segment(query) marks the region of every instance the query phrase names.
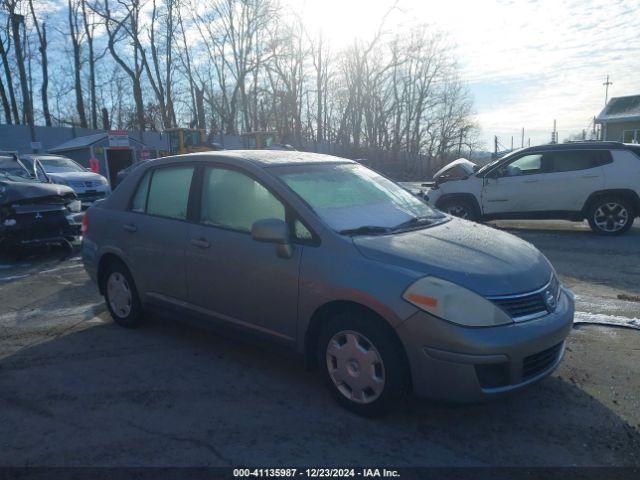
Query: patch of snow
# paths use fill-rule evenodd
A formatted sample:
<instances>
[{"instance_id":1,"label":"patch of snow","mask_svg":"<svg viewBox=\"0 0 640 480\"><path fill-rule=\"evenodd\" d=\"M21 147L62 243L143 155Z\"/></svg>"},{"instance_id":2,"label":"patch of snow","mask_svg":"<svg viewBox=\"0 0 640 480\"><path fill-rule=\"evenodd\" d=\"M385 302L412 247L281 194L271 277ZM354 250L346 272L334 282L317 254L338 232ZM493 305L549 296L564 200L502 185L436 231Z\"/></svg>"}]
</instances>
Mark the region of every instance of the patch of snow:
<instances>
[{"instance_id":1,"label":"patch of snow","mask_svg":"<svg viewBox=\"0 0 640 480\"><path fill-rule=\"evenodd\" d=\"M5 277L0 277L0 282L6 282L14 280L22 279L27 277L31 275L29 274L24 274L22 275L17 275Z\"/></svg>"},{"instance_id":2,"label":"patch of snow","mask_svg":"<svg viewBox=\"0 0 640 480\"><path fill-rule=\"evenodd\" d=\"M640 330L640 318L632 317L633 318L606 314L576 311L574 318L574 323L603 324L603 325L622 326Z\"/></svg>"}]
</instances>

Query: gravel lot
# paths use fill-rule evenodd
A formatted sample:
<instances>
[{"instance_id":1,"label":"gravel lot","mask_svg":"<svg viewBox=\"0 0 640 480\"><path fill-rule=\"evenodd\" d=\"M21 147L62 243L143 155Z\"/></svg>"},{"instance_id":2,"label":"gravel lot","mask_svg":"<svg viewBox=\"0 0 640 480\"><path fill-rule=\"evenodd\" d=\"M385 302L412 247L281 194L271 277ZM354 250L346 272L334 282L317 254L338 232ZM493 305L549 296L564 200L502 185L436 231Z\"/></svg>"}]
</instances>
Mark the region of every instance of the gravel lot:
<instances>
[{"instance_id":1,"label":"gravel lot","mask_svg":"<svg viewBox=\"0 0 640 480\"><path fill-rule=\"evenodd\" d=\"M378 420L361 419L337 407L315 373L306 372L301 361L289 355L217 336L173 321L156 319L139 330L127 331L114 325L76 255L60 260L61 250L23 259L15 265L0 259L0 465L95 466L205 465L226 466L336 465L443 466L485 465L508 466L640 465L640 331L636 329L577 323L569 339L566 358L556 373L541 383L506 399L478 405L452 405L412 399L400 411ZM562 222L502 222L495 224L535 244L549 257L563 281L577 293L577 321L606 322L640 326L640 225L621 238L602 238L591 234L585 226Z\"/></svg>"}]
</instances>

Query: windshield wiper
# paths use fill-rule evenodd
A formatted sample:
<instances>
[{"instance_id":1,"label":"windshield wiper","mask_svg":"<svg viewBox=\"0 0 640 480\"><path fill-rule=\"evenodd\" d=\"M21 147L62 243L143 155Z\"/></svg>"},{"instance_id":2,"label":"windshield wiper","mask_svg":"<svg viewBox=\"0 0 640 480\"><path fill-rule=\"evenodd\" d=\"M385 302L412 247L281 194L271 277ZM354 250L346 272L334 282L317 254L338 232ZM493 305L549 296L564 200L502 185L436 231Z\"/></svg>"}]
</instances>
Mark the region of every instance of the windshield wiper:
<instances>
[{"instance_id":1,"label":"windshield wiper","mask_svg":"<svg viewBox=\"0 0 640 480\"><path fill-rule=\"evenodd\" d=\"M415 226L422 225L427 225L432 223L438 219L433 217L423 216L418 217L414 217L393 227L393 230L396 230Z\"/></svg>"},{"instance_id":2,"label":"windshield wiper","mask_svg":"<svg viewBox=\"0 0 640 480\"><path fill-rule=\"evenodd\" d=\"M337 233L345 235L356 235L379 234L386 233L392 230L388 227L365 225L355 228L341 230Z\"/></svg>"}]
</instances>

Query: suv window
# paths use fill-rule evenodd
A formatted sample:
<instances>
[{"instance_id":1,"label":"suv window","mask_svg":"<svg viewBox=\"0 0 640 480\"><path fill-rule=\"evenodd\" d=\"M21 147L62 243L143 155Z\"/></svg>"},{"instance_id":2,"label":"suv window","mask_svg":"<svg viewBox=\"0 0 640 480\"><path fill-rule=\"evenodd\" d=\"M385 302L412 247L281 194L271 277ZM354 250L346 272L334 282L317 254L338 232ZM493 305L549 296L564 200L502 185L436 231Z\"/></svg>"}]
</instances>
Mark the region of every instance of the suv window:
<instances>
[{"instance_id":1,"label":"suv window","mask_svg":"<svg viewBox=\"0 0 640 480\"><path fill-rule=\"evenodd\" d=\"M504 177L527 175L542 173L543 170L542 165L542 154L527 154L505 165L499 169L498 175Z\"/></svg>"},{"instance_id":2,"label":"suv window","mask_svg":"<svg viewBox=\"0 0 640 480\"><path fill-rule=\"evenodd\" d=\"M560 151L548 153L548 168L550 172L561 172L574 171L588 169L603 165L611 162L611 157L609 152L604 150L576 150L574 151Z\"/></svg>"},{"instance_id":3,"label":"suv window","mask_svg":"<svg viewBox=\"0 0 640 480\"><path fill-rule=\"evenodd\" d=\"M177 167L168 167L155 169L152 175L149 188L146 211L148 214L177 219L186 219L189 194L192 177L193 177L194 167L188 166L181 166ZM139 189L144 188L144 180L140 185Z\"/></svg>"},{"instance_id":4,"label":"suv window","mask_svg":"<svg viewBox=\"0 0 640 480\"><path fill-rule=\"evenodd\" d=\"M234 170L212 167L208 167L204 170L200 214L200 222L206 225L224 227L249 233L255 221L268 218L280 219L285 221L285 209L283 204L261 184L249 176Z\"/></svg>"}]
</instances>

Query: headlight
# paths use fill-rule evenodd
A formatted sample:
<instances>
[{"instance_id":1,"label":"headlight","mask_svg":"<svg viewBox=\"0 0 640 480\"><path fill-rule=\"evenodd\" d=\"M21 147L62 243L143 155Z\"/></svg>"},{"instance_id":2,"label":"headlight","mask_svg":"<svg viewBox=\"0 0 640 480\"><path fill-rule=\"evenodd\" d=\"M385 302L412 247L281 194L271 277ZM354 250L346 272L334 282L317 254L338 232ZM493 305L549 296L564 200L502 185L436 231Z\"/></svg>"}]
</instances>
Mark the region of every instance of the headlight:
<instances>
[{"instance_id":1,"label":"headlight","mask_svg":"<svg viewBox=\"0 0 640 480\"><path fill-rule=\"evenodd\" d=\"M81 201L79 200L72 200L67 206L68 210L72 212L80 212L82 207Z\"/></svg>"},{"instance_id":2,"label":"headlight","mask_svg":"<svg viewBox=\"0 0 640 480\"><path fill-rule=\"evenodd\" d=\"M503 311L485 298L467 289L447 281L434 277L429 276L420 279L413 283L403 294L404 299L421 309L438 317L463 326L480 327L502 325L512 323L512 319Z\"/></svg>"},{"instance_id":3,"label":"headlight","mask_svg":"<svg viewBox=\"0 0 640 480\"><path fill-rule=\"evenodd\" d=\"M107 185L108 183L108 181L105 177L101 176L100 176L99 180L102 185Z\"/></svg>"}]
</instances>

